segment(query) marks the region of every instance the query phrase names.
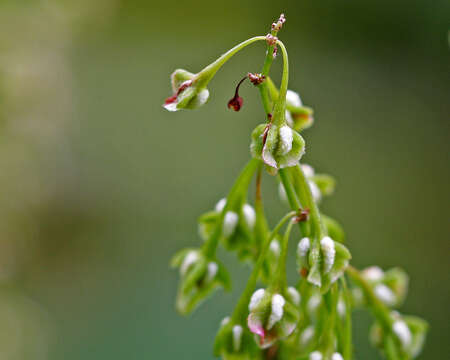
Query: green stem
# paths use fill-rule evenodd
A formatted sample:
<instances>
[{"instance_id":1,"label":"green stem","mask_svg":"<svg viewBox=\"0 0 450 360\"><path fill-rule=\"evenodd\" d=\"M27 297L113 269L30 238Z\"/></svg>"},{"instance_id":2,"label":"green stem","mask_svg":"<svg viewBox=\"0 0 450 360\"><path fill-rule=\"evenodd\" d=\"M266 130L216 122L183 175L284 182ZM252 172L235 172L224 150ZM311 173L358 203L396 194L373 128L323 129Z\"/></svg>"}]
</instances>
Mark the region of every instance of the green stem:
<instances>
[{"instance_id":1,"label":"green stem","mask_svg":"<svg viewBox=\"0 0 450 360\"><path fill-rule=\"evenodd\" d=\"M346 281L345 277L343 275L341 278L341 283L343 291L344 297L345 309L344 328L344 332L343 336L344 340L342 344L342 354L345 360L351 360L353 352L352 339L352 321L351 314L352 316L350 293Z\"/></svg>"},{"instance_id":2,"label":"green stem","mask_svg":"<svg viewBox=\"0 0 450 360\"><path fill-rule=\"evenodd\" d=\"M282 239L281 250L280 255L271 286L274 292L279 292L287 287L286 270L286 266L287 254L289 239L293 223L291 220L288 225L284 235Z\"/></svg>"},{"instance_id":3,"label":"green stem","mask_svg":"<svg viewBox=\"0 0 450 360\"><path fill-rule=\"evenodd\" d=\"M310 187L307 179L302 170L299 164L296 166L291 168L294 182L294 186L300 199L301 204L305 207L309 209L309 214L311 225L311 235L318 241L323 237L325 233L323 225L321 219L320 212L316 203L312 195ZM287 169L283 169L284 171L288 171Z\"/></svg>"},{"instance_id":4,"label":"green stem","mask_svg":"<svg viewBox=\"0 0 450 360\"><path fill-rule=\"evenodd\" d=\"M264 261L271 242L276 235L284 224L289 220L297 214L293 211L285 215L274 228L269 237L266 238L254 267L248 281L246 286L236 306L232 316L233 323L244 323L248 312L248 304L253 293L259 276L259 273Z\"/></svg>"},{"instance_id":5,"label":"green stem","mask_svg":"<svg viewBox=\"0 0 450 360\"><path fill-rule=\"evenodd\" d=\"M289 172L285 169L280 169L279 174L280 179L285 190L288 200L290 206L292 210L297 210L303 208L298 200L297 196L290 180ZM298 223L300 228L302 236L309 236L309 230L307 222L302 221Z\"/></svg>"},{"instance_id":6,"label":"green stem","mask_svg":"<svg viewBox=\"0 0 450 360\"><path fill-rule=\"evenodd\" d=\"M225 215L236 203L240 199L240 195L247 190L251 179L254 173L260 164L260 160L255 159L251 159L241 173L237 179L229 193L227 199L226 204L220 215L218 223L211 236L205 243L202 249L206 257L210 258L214 258L218 243L222 233L222 228L223 222Z\"/></svg>"},{"instance_id":7,"label":"green stem","mask_svg":"<svg viewBox=\"0 0 450 360\"><path fill-rule=\"evenodd\" d=\"M212 63L199 72L196 76L194 80L199 87L205 87L207 84L216 73L231 57L244 48L249 45L257 41L267 40L265 36L257 36L246 40L235 46L229 50Z\"/></svg>"}]
</instances>

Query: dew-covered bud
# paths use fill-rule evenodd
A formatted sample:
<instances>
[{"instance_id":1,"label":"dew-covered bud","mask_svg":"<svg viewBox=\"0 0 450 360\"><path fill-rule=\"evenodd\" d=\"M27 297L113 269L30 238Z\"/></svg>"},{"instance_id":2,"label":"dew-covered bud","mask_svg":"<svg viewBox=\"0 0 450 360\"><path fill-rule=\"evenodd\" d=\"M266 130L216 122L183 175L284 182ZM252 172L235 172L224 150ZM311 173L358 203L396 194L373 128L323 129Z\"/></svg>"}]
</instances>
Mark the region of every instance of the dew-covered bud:
<instances>
[{"instance_id":1,"label":"dew-covered bud","mask_svg":"<svg viewBox=\"0 0 450 360\"><path fill-rule=\"evenodd\" d=\"M324 263L324 270L323 268L324 273L326 273L330 272L335 260L336 252L334 244L334 242L330 237L326 236L327 237L322 238L321 242L320 242L323 255Z\"/></svg>"},{"instance_id":2,"label":"dew-covered bud","mask_svg":"<svg viewBox=\"0 0 450 360\"><path fill-rule=\"evenodd\" d=\"M165 100L163 107L169 111L177 111L181 109L195 109L205 104L209 97L209 92L204 85L200 86L197 80L197 75L182 69L176 69L171 75L171 80L173 95Z\"/></svg>"},{"instance_id":3,"label":"dew-covered bud","mask_svg":"<svg viewBox=\"0 0 450 360\"><path fill-rule=\"evenodd\" d=\"M311 325L304 329L299 338L300 344L303 348L308 346L311 342L314 337L315 333L315 329L313 325Z\"/></svg>"},{"instance_id":4,"label":"dew-covered bud","mask_svg":"<svg viewBox=\"0 0 450 360\"><path fill-rule=\"evenodd\" d=\"M221 286L229 290L230 284L228 273L222 265L216 261L206 258L200 250L196 249L185 249L176 254L173 258L171 262L172 267L178 267L180 272L180 282L177 295L176 306L177 310L183 314L188 314L202 301L212 293L216 289Z\"/></svg>"},{"instance_id":5,"label":"dew-covered bud","mask_svg":"<svg viewBox=\"0 0 450 360\"><path fill-rule=\"evenodd\" d=\"M287 290L287 295L292 304L297 305L297 306L300 305L301 297L300 293L299 292L296 288L292 287L288 287Z\"/></svg>"},{"instance_id":6,"label":"dew-covered bud","mask_svg":"<svg viewBox=\"0 0 450 360\"><path fill-rule=\"evenodd\" d=\"M254 226L256 221L256 214L254 209L251 205L247 204L244 204L242 210L243 215L247 225L251 230Z\"/></svg>"},{"instance_id":7,"label":"dew-covered bud","mask_svg":"<svg viewBox=\"0 0 450 360\"><path fill-rule=\"evenodd\" d=\"M396 298L395 295L390 288L383 284L376 284L374 288L374 293L376 297L386 305L389 306L394 306L396 302Z\"/></svg>"},{"instance_id":8,"label":"dew-covered bud","mask_svg":"<svg viewBox=\"0 0 450 360\"><path fill-rule=\"evenodd\" d=\"M286 338L295 330L299 317L299 313L294 304L292 303L288 294L283 295L279 293L273 293L268 290L259 289L252 295L249 306L248 326L250 330L258 338L258 342L261 348L266 348L270 346L278 340Z\"/></svg>"},{"instance_id":9,"label":"dew-covered bud","mask_svg":"<svg viewBox=\"0 0 450 360\"><path fill-rule=\"evenodd\" d=\"M392 325L392 329L393 333L397 336L401 343L403 348L406 349L411 345L412 341L412 336L411 332L406 324L403 320L396 320Z\"/></svg>"},{"instance_id":10,"label":"dew-covered bud","mask_svg":"<svg viewBox=\"0 0 450 360\"><path fill-rule=\"evenodd\" d=\"M384 276L384 272L380 267L376 266L371 266L361 271L361 275L368 281L373 282L377 282L382 280Z\"/></svg>"},{"instance_id":11,"label":"dew-covered bud","mask_svg":"<svg viewBox=\"0 0 450 360\"><path fill-rule=\"evenodd\" d=\"M223 222L222 233L224 237L228 237L232 235L234 232L238 223L239 219L239 218L238 214L232 211L228 211L225 215Z\"/></svg>"},{"instance_id":12,"label":"dew-covered bud","mask_svg":"<svg viewBox=\"0 0 450 360\"><path fill-rule=\"evenodd\" d=\"M281 126L276 125L275 123L263 124L258 125L252 133L251 153L255 158L262 159L266 165L275 169L295 166L303 155L305 150L305 144L303 138L296 131L292 130L289 126L282 122Z\"/></svg>"},{"instance_id":13,"label":"dew-covered bud","mask_svg":"<svg viewBox=\"0 0 450 360\"><path fill-rule=\"evenodd\" d=\"M311 243L309 238L307 237L303 237L298 244L297 249L297 265L299 270L302 270L303 268L307 269L309 268L308 259L308 253L310 249Z\"/></svg>"},{"instance_id":14,"label":"dew-covered bud","mask_svg":"<svg viewBox=\"0 0 450 360\"><path fill-rule=\"evenodd\" d=\"M287 110L286 119L290 127L299 132L312 126L314 122L313 114L313 110L311 108L304 106L300 97L299 94L289 89L286 94L286 106Z\"/></svg>"}]
</instances>

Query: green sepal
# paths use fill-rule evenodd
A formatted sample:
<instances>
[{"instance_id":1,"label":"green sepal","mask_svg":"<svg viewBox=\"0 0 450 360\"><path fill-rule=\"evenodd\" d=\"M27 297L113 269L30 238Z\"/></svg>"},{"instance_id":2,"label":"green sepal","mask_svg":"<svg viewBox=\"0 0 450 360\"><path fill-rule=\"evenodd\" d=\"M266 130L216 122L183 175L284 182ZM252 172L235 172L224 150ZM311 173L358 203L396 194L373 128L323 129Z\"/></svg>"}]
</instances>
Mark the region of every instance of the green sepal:
<instances>
[{"instance_id":1,"label":"green sepal","mask_svg":"<svg viewBox=\"0 0 450 360\"><path fill-rule=\"evenodd\" d=\"M325 196L331 195L334 192L336 183L335 179L331 176L326 174L317 174L312 176L311 180L314 181L320 190L322 195Z\"/></svg>"},{"instance_id":2,"label":"green sepal","mask_svg":"<svg viewBox=\"0 0 450 360\"><path fill-rule=\"evenodd\" d=\"M338 242L343 243L345 242L345 234L343 229L341 225L334 219L322 213L321 218L324 224L328 234L331 238Z\"/></svg>"},{"instance_id":3,"label":"green sepal","mask_svg":"<svg viewBox=\"0 0 450 360\"><path fill-rule=\"evenodd\" d=\"M382 282L391 289L394 293L396 297L396 302L394 306L398 307L402 305L406 297L408 291L409 277L406 272L402 269L398 267L387 270L384 274L384 278L383 276Z\"/></svg>"}]
</instances>

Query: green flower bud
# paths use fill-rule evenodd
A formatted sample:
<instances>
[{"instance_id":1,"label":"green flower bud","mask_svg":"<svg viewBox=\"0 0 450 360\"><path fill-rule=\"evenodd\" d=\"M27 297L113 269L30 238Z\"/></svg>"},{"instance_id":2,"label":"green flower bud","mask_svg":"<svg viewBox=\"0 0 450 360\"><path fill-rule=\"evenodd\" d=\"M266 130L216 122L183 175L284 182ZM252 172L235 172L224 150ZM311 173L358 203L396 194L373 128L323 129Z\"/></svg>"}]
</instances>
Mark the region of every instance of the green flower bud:
<instances>
[{"instance_id":1,"label":"green flower bud","mask_svg":"<svg viewBox=\"0 0 450 360\"><path fill-rule=\"evenodd\" d=\"M428 329L428 323L419 317L411 316L403 316L396 312L391 312L392 322L392 326L391 333L397 338L399 347L398 350L400 353L408 355L408 358L416 358L420 353L422 351ZM383 348L386 341L386 335L379 323L375 323L371 328L369 338L373 345L379 348Z\"/></svg>"},{"instance_id":2,"label":"green flower bud","mask_svg":"<svg viewBox=\"0 0 450 360\"><path fill-rule=\"evenodd\" d=\"M165 100L163 107L169 111L177 111L181 109L195 109L205 104L209 98L209 91L205 86L204 81L198 81L199 77L198 74L194 74L182 69L176 69L171 75L171 80L173 95Z\"/></svg>"},{"instance_id":3,"label":"green flower bud","mask_svg":"<svg viewBox=\"0 0 450 360\"><path fill-rule=\"evenodd\" d=\"M257 249L253 239L253 232L256 220L256 214L254 209L250 204L239 202L225 213L222 226L222 235L221 240L227 250L237 251L238 257L242 260L253 258L257 255ZM216 205L214 210L201 215L198 221L199 225L199 234L205 241L210 238L216 227L220 219L220 215L225 206L227 200L223 197Z\"/></svg>"},{"instance_id":4,"label":"green flower bud","mask_svg":"<svg viewBox=\"0 0 450 360\"><path fill-rule=\"evenodd\" d=\"M343 245L327 236L320 240L320 248L314 248L309 251L308 258L309 271L307 279L311 283L320 287L322 292L326 292L329 288L343 273L348 265L351 255L347 248Z\"/></svg>"},{"instance_id":5,"label":"green flower bud","mask_svg":"<svg viewBox=\"0 0 450 360\"><path fill-rule=\"evenodd\" d=\"M291 302L291 296L287 294L274 293L269 290L259 289L252 296L249 306L248 326L250 330L258 339L259 347L264 348L269 347L277 341L287 338L296 328L300 315L296 305Z\"/></svg>"},{"instance_id":6,"label":"green flower bud","mask_svg":"<svg viewBox=\"0 0 450 360\"><path fill-rule=\"evenodd\" d=\"M274 169L278 169L282 168L295 166L303 155L305 150L305 143L301 135L286 125L283 118L278 126L275 121L269 124L259 124L252 133L251 153L255 158L262 159L266 165Z\"/></svg>"},{"instance_id":7,"label":"green flower bud","mask_svg":"<svg viewBox=\"0 0 450 360\"><path fill-rule=\"evenodd\" d=\"M215 290L220 286L224 287L226 290L230 290L230 281L228 273L223 265L212 259L207 259L199 249L184 249L175 255L171 262L172 267L178 267L180 272L181 277L176 300L176 307L179 312L184 315L190 313L200 302L204 300Z\"/></svg>"},{"instance_id":8,"label":"green flower bud","mask_svg":"<svg viewBox=\"0 0 450 360\"><path fill-rule=\"evenodd\" d=\"M245 327L240 324L233 323L228 317L222 321L221 326L216 336L214 346L214 355L225 360L256 360L261 358L261 352L254 341L252 333Z\"/></svg>"},{"instance_id":9,"label":"green flower bud","mask_svg":"<svg viewBox=\"0 0 450 360\"><path fill-rule=\"evenodd\" d=\"M394 268L385 272L380 268L376 266L372 266L362 270L362 275L372 286L375 296L387 306L392 307L398 307L403 303L407 293L408 288L409 278L405 271L399 268Z\"/></svg>"}]
</instances>

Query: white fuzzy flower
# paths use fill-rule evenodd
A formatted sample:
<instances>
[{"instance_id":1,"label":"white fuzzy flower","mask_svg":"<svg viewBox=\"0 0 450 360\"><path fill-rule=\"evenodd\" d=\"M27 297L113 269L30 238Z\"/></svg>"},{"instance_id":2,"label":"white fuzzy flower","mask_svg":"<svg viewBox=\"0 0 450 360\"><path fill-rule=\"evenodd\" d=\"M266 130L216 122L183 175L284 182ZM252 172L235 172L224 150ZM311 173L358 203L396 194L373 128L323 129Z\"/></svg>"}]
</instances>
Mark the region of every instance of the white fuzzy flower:
<instances>
[{"instance_id":1,"label":"white fuzzy flower","mask_svg":"<svg viewBox=\"0 0 450 360\"><path fill-rule=\"evenodd\" d=\"M244 204L242 209L244 218L248 226L248 227L252 229L254 227L256 219L256 214L254 209L251 205L247 204Z\"/></svg>"},{"instance_id":2,"label":"white fuzzy flower","mask_svg":"<svg viewBox=\"0 0 450 360\"><path fill-rule=\"evenodd\" d=\"M259 304L263 297L265 293L265 290L261 288L261 289L256 290L253 294L250 300L249 307L249 311L251 311Z\"/></svg>"},{"instance_id":3,"label":"white fuzzy flower","mask_svg":"<svg viewBox=\"0 0 450 360\"><path fill-rule=\"evenodd\" d=\"M320 200L322 196L321 192L319 188L315 182L311 180L308 181L308 182L310 189L311 193L313 197L316 202L320 201Z\"/></svg>"},{"instance_id":4,"label":"white fuzzy flower","mask_svg":"<svg viewBox=\"0 0 450 360\"><path fill-rule=\"evenodd\" d=\"M300 257L305 257L307 254L310 248L310 239L307 237L303 237L298 244L297 251L297 255Z\"/></svg>"},{"instance_id":5,"label":"white fuzzy flower","mask_svg":"<svg viewBox=\"0 0 450 360\"><path fill-rule=\"evenodd\" d=\"M232 329L232 336L233 342L232 340L233 346L233 348L235 352L238 352L241 346L242 336L243 330L242 326L238 325L234 325Z\"/></svg>"},{"instance_id":6,"label":"white fuzzy flower","mask_svg":"<svg viewBox=\"0 0 450 360\"><path fill-rule=\"evenodd\" d=\"M299 292L293 287L288 287L287 292L293 304L298 305L300 304L301 297Z\"/></svg>"},{"instance_id":7,"label":"white fuzzy flower","mask_svg":"<svg viewBox=\"0 0 450 360\"><path fill-rule=\"evenodd\" d=\"M226 204L227 199L225 198L223 198L219 200L215 206L215 211L221 213L224 208Z\"/></svg>"},{"instance_id":8,"label":"white fuzzy flower","mask_svg":"<svg viewBox=\"0 0 450 360\"><path fill-rule=\"evenodd\" d=\"M332 360L344 360L343 356L340 353L336 352L332 354L331 359Z\"/></svg>"},{"instance_id":9,"label":"white fuzzy flower","mask_svg":"<svg viewBox=\"0 0 450 360\"><path fill-rule=\"evenodd\" d=\"M320 241L322 251L324 256L324 272L327 273L330 271L334 263L335 259L336 252L334 242L330 237L326 236L327 237L322 238L321 243Z\"/></svg>"},{"instance_id":10,"label":"white fuzzy flower","mask_svg":"<svg viewBox=\"0 0 450 360\"><path fill-rule=\"evenodd\" d=\"M309 360L322 360L323 358L323 357L322 353L318 351L316 351L312 352L309 356Z\"/></svg>"},{"instance_id":11,"label":"white fuzzy flower","mask_svg":"<svg viewBox=\"0 0 450 360\"><path fill-rule=\"evenodd\" d=\"M302 102L300 97L299 94L291 90L287 90L286 96L286 100L289 105L297 107L301 107L302 106Z\"/></svg>"},{"instance_id":12,"label":"white fuzzy flower","mask_svg":"<svg viewBox=\"0 0 450 360\"><path fill-rule=\"evenodd\" d=\"M380 267L376 266L372 266L367 268L362 271L362 275L366 280L371 281L375 281L373 282L379 281L383 278L384 274L383 270Z\"/></svg>"},{"instance_id":13,"label":"white fuzzy flower","mask_svg":"<svg viewBox=\"0 0 450 360\"><path fill-rule=\"evenodd\" d=\"M308 344L312 339L314 336L315 331L314 326L311 325L304 329L304 330L301 334L300 338L300 342L302 346L304 346Z\"/></svg>"},{"instance_id":14,"label":"white fuzzy flower","mask_svg":"<svg viewBox=\"0 0 450 360\"><path fill-rule=\"evenodd\" d=\"M283 308L285 304L285 300L283 296L279 294L275 294L272 296L271 313L268 320L267 329L269 330L279 321L280 321L284 313Z\"/></svg>"},{"instance_id":15,"label":"white fuzzy flower","mask_svg":"<svg viewBox=\"0 0 450 360\"><path fill-rule=\"evenodd\" d=\"M399 339L403 347L403 348L407 348L411 345L412 339L412 335L410 330L404 321L400 320L396 320L393 324L392 327L393 331Z\"/></svg>"},{"instance_id":16,"label":"white fuzzy flower","mask_svg":"<svg viewBox=\"0 0 450 360\"><path fill-rule=\"evenodd\" d=\"M396 301L396 297L394 293L390 288L383 284L379 284L375 286L374 291L375 294L378 299L382 301L385 305L391 306L395 305Z\"/></svg>"},{"instance_id":17,"label":"white fuzzy flower","mask_svg":"<svg viewBox=\"0 0 450 360\"><path fill-rule=\"evenodd\" d=\"M227 237L232 235L235 230L236 227L238 222L238 216L239 215L234 212L230 211L228 211L225 215L223 222L223 226L222 233L224 237Z\"/></svg>"},{"instance_id":18,"label":"white fuzzy flower","mask_svg":"<svg viewBox=\"0 0 450 360\"><path fill-rule=\"evenodd\" d=\"M197 252L195 251L191 251L189 252L188 252L183 261L180 267L180 273L182 276L185 275L189 267L196 262L199 258L199 256Z\"/></svg>"},{"instance_id":19,"label":"white fuzzy flower","mask_svg":"<svg viewBox=\"0 0 450 360\"><path fill-rule=\"evenodd\" d=\"M276 240L272 240L270 244L270 250L277 258L280 254L281 250L279 242Z\"/></svg>"},{"instance_id":20,"label":"white fuzzy flower","mask_svg":"<svg viewBox=\"0 0 450 360\"><path fill-rule=\"evenodd\" d=\"M288 126L286 125L281 127L279 131L280 139L280 154L283 155L287 154L292 149L293 137L293 130Z\"/></svg>"},{"instance_id":21,"label":"white fuzzy flower","mask_svg":"<svg viewBox=\"0 0 450 360\"><path fill-rule=\"evenodd\" d=\"M314 176L315 175L315 171L313 167L308 164L301 164L301 168L306 178L310 178Z\"/></svg>"},{"instance_id":22,"label":"white fuzzy flower","mask_svg":"<svg viewBox=\"0 0 450 360\"><path fill-rule=\"evenodd\" d=\"M218 267L217 263L213 262L209 262L207 266L207 275L206 279L207 281L211 281L216 275L218 271Z\"/></svg>"}]
</instances>

